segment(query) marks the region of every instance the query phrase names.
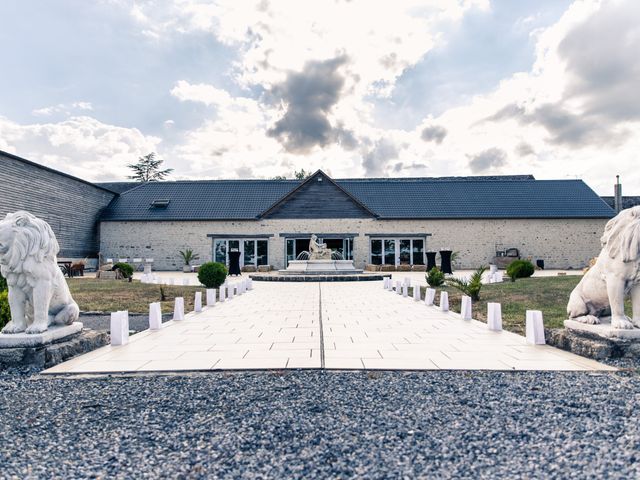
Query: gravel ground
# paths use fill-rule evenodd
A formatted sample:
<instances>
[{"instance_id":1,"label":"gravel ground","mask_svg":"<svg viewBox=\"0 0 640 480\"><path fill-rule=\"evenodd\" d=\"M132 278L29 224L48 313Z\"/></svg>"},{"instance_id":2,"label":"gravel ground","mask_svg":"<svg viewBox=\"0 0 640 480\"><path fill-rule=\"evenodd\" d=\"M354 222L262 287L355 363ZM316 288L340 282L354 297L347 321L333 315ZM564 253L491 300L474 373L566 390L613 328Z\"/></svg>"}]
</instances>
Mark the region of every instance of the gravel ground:
<instances>
[{"instance_id":1,"label":"gravel ground","mask_svg":"<svg viewBox=\"0 0 640 480\"><path fill-rule=\"evenodd\" d=\"M313 371L216 373L182 375L69 378L0 371L0 478L358 478L640 478L640 376L636 374L449 372L347 372Z\"/></svg>"}]
</instances>

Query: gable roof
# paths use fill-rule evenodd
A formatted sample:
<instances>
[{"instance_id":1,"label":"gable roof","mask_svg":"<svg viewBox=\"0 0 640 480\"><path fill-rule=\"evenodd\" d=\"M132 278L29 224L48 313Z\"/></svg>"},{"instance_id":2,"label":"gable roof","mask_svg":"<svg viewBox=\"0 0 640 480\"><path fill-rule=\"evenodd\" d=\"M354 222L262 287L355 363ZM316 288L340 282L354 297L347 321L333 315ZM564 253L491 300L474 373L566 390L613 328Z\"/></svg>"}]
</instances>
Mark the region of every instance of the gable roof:
<instances>
[{"instance_id":1,"label":"gable roof","mask_svg":"<svg viewBox=\"0 0 640 480\"><path fill-rule=\"evenodd\" d=\"M378 216L357 198L338 184L321 170L317 171L304 180L292 190L262 212L257 216L267 218L276 214L289 204L294 202L300 204L299 208L303 209L313 205L319 207L315 209L315 215L322 214L323 211L329 211L332 206L327 203L332 202L336 202L337 198L341 196L346 197L347 202L343 202L338 208L342 210L343 217L350 216L367 216L374 217ZM317 184L322 184L322 190L314 188ZM315 195L329 196L330 194L331 198L320 198ZM326 216L323 218L341 218L333 216ZM330 192L326 191L329 189L333 190ZM306 218L304 217L298 216L298 218ZM310 218L319 218L316 216Z\"/></svg>"},{"instance_id":2,"label":"gable roof","mask_svg":"<svg viewBox=\"0 0 640 480\"><path fill-rule=\"evenodd\" d=\"M456 177L452 179L432 178L358 179L332 180L325 176L355 203L379 219L450 219L473 218L611 218L615 213L602 199L581 180L537 180L528 178ZM142 184L117 196L101 216L102 221L256 220L271 212L303 189L308 180L229 180L153 182ZM155 208L150 205L155 200L169 200L167 207Z\"/></svg>"}]
</instances>

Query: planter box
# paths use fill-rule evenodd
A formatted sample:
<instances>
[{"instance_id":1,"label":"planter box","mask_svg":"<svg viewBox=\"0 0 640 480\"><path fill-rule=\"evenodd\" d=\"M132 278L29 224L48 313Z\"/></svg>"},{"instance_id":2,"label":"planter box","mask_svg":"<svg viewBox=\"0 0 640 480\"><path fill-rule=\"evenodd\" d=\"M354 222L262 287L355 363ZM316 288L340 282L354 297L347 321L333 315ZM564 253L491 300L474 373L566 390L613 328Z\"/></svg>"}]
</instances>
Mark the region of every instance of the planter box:
<instances>
[{"instance_id":1,"label":"planter box","mask_svg":"<svg viewBox=\"0 0 640 480\"><path fill-rule=\"evenodd\" d=\"M413 271L422 272L426 272L426 265L413 265L411 269Z\"/></svg>"},{"instance_id":2,"label":"planter box","mask_svg":"<svg viewBox=\"0 0 640 480\"><path fill-rule=\"evenodd\" d=\"M380 271L389 272L396 271L396 269L395 265L381 265L380 267Z\"/></svg>"},{"instance_id":3,"label":"planter box","mask_svg":"<svg viewBox=\"0 0 640 480\"><path fill-rule=\"evenodd\" d=\"M397 271L402 271L404 272L411 271L411 265L407 264L402 264L397 267Z\"/></svg>"},{"instance_id":4,"label":"planter box","mask_svg":"<svg viewBox=\"0 0 640 480\"><path fill-rule=\"evenodd\" d=\"M260 272L268 272L271 270L271 266L269 265L261 265L257 267L257 271Z\"/></svg>"},{"instance_id":5,"label":"planter box","mask_svg":"<svg viewBox=\"0 0 640 480\"><path fill-rule=\"evenodd\" d=\"M241 271L246 272L256 272L257 270L255 266L251 265L246 265L241 268Z\"/></svg>"}]
</instances>

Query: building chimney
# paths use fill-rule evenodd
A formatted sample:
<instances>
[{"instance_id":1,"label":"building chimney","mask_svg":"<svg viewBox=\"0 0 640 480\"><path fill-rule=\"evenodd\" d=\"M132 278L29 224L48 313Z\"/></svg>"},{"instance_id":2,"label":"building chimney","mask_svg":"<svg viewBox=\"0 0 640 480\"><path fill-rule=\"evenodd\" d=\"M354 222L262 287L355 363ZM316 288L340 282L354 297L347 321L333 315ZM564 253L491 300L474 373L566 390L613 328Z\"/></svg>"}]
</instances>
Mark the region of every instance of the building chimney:
<instances>
[{"instance_id":1,"label":"building chimney","mask_svg":"<svg viewBox=\"0 0 640 480\"><path fill-rule=\"evenodd\" d=\"M614 209L617 215L622 209L622 186L620 182L620 176L616 174L616 183L614 187Z\"/></svg>"}]
</instances>

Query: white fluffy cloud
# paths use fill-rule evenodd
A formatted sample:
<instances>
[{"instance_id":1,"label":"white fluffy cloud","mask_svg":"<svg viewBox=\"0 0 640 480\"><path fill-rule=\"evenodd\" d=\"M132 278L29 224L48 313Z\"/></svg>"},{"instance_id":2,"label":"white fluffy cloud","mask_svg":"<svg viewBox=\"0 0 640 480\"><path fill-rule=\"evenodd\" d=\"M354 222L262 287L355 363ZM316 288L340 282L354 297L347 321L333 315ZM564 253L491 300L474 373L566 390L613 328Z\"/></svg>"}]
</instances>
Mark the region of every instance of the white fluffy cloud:
<instances>
[{"instance_id":1,"label":"white fluffy cloud","mask_svg":"<svg viewBox=\"0 0 640 480\"><path fill-rule=\"evenodd\" d=\"M141 41L165 50L183 38L211 38L233 53L234 62L214 82L208 74L220 65L201 65L202 76L177 67L168 78L166 94L176 108L157 120L164 141L135 129L108 125L84 115L88 112L97 117L102 107L93 98L34 109L32 113L39 123L20 124L0 117L0 147L90 179L110 179L127 175L125 164L154 149L176 170L175 178L269 177L298 170L322 168L336 176L383 175L450 175L531 173L540 178L583 178L602 193L608 193L615 173L621 173L626 185L640 185L640 172L634 167L640 147L640 104L636 90L640 77L636 53L640 50L640 4L634 0L575 0L558 21L545 28L531 30L531 44L535 46L533 65L525 71L507 75L491 91L475 95L437 114L431 113L406 129L383 127L378 116L381 103L391 104L399 79L410 75L433 50L447 44L450 35L470 13L489 15L492 9L509 7L491 5L489 0L400 0L392 3L363 0L308 1L260 0L241 2L233 0L178 0L171 2L148 0L110 0L110 5L125 10L139 30ZM517 20L517 29L533 29L531 16ZM185 126L183 112L189 110L190 122Z\"/></svg>"},{"instance_id":2,"label":"white fluffy cloud","mask_svg":"<svg viewBox=\"0 0 640 480\"><path fill-rule=\"evenodd\" d=\"M88 180L101 181L124 179L130 173L126 166L139 157L157 149L160 142L159 138L143 135L139 130L119 127L102 123L91 117L82 116L70 118L58 123L41 123L21 125L0 116L0 150L4 150L29 159L38 161L48 166Z\"/></svg>"}]
</instances>

